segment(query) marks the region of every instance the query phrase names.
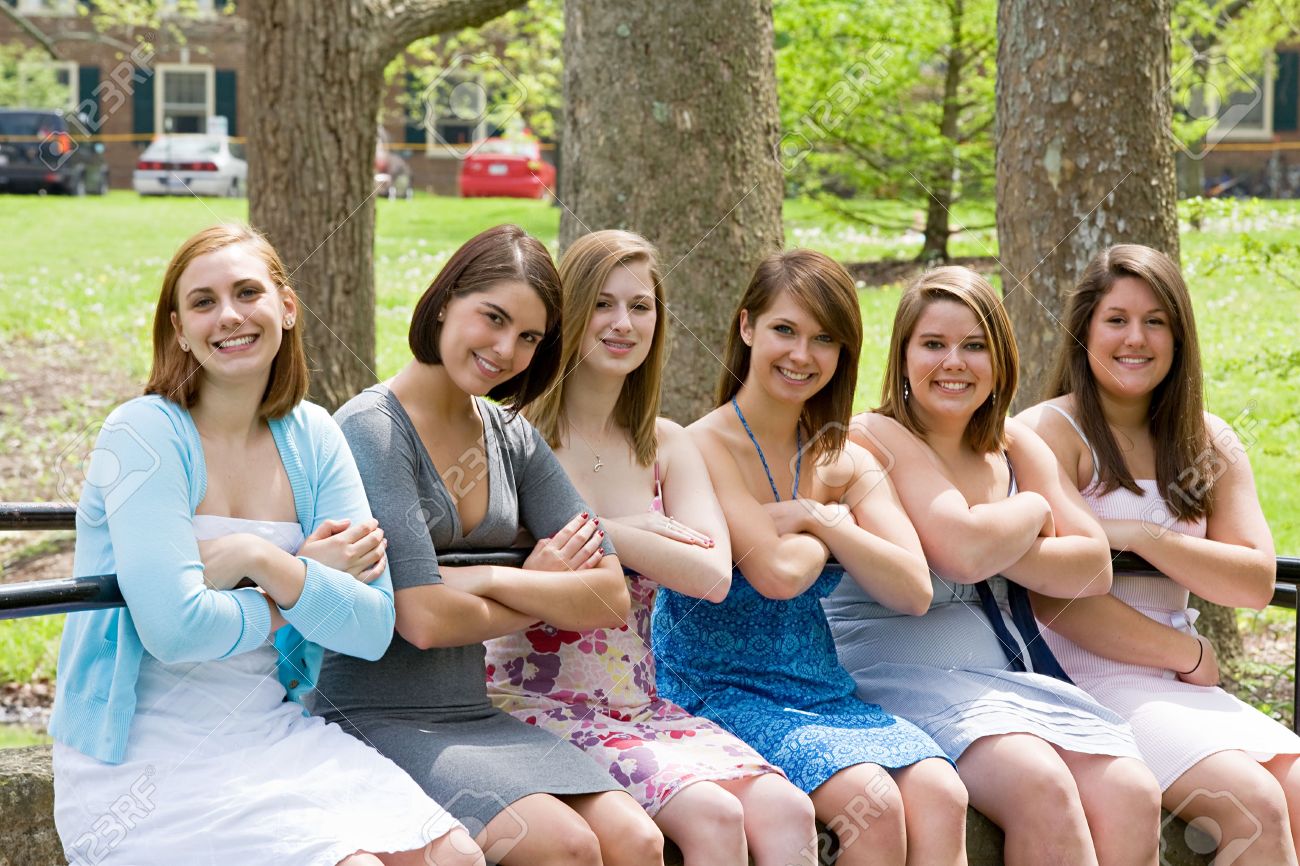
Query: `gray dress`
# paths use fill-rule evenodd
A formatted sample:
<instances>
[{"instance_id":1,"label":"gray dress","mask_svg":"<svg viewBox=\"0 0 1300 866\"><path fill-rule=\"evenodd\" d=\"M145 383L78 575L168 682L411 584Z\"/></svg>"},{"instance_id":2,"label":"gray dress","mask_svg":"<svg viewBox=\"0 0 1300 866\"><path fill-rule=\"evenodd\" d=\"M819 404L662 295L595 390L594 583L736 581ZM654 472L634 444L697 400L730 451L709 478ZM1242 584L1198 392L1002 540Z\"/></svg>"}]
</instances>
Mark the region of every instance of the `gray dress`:
<instances>
[{"instance_id":1,"label":"gray dress","mask_svg":"<svg viewBox=\"0 0 1300 866\"><path fill-rule=\"evenodd\" d=\"M603 768L575 746L494 708L486 693L485 647L481 644L420 650L396 634L385 657L374 663L336 653L325 654L316 690L308 697L309 708L369 743L408 772L426 792L475 834L512 802L535 793L567 795L620 790ZM537 539L552 535L585 506L544 440L523 417L513 418L488 400L476 400L484 425L485 455L473 449L461 458L453 488L484 482L489 484L487 512L481 524L464 536L456 507L401 404L387 387L377 384L351 400L334 415L354 454L372 510L389 540L388 559L395 590L441 582L435 551L512 547L522 528Z\"/></svg>"},{"instance_id":2,"label":"gray dress","mask_svg":"<svg viewBox=\"0 0 1300 866\"><path fill-rule=\"evenodd\" d=\"M898 613L874 601L854 579L844 579L823 603L841 662L857 682L857 696L918 725L955 761L974 740L987 736L1027 732L1068 751L1141 759L1127 722L1076 686L1033 670L1033 656L1041 657L1046 646L1028 647L1012 616L1007 579L994 575L987 583L1001 620L997 627L1031 668L1015 671L974 585L956 584L931 573L933 597L929 610L919 618ZM1008 496L1017 492L1013 473Z\"/></svg>"}]
</instances>

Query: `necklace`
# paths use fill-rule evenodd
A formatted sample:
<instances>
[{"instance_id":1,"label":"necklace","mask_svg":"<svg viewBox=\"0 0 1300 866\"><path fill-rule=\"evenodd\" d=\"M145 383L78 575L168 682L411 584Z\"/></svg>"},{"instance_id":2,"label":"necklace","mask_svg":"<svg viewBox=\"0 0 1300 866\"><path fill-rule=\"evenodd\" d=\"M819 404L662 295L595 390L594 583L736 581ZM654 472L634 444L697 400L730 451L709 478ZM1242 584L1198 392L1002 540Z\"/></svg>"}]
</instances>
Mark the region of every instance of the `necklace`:
<instances>
[{"instance_id":1,"label":"necklace","mask_svg":"<svg viewBox=\"0 0 1300 866\"><path fill-rule=\"evenodd\" d=\"M577 435L594 457L595 461L591 471L598 473L603 467L603 461L600 455L583 434L578 430L574 424L570 423L568 428Z\"/></svg>"}]
</instances>

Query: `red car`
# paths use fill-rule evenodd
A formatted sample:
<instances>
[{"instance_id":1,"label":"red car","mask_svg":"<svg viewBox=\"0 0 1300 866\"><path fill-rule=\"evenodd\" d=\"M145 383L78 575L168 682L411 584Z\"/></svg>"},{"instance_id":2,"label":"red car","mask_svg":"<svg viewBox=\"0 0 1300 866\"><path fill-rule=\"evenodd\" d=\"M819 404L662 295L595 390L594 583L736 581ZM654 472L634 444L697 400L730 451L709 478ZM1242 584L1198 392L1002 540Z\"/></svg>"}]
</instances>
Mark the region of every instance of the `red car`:
<instances>
[{"instance_id":1,"label":"red car","mask_svg":"<svg viewBox=\"0 0 1300 866\"><path fill-rule=\"evenodd\" d=\"M460 195L464 197L496 196L546 199L554 194L556 180L556 168L541 159L540 144L536 141L489 138L462 162L459 177Z\"/></svg>"}]
</instances>

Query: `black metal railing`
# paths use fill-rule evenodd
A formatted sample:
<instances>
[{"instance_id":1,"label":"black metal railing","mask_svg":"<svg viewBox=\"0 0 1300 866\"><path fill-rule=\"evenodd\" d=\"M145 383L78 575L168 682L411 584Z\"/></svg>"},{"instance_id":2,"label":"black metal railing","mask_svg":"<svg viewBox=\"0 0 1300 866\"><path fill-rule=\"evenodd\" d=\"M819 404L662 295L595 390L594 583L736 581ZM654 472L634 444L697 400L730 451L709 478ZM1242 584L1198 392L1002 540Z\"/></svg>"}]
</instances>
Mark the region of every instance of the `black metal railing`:
<instances>
[{"instance_id":1,"label":"black metal railing","mask_svg":"<svg viewBox=\"0 0 1300 866\"><path fill-rule=\"evenodd\" d=\"M114 574L0 584L0 620L120 606L124 603ZM0 503L0 531L75 529L75 506L43 503ZM519 549L501 549L439 553L439 565L450 567L477 565L520 566L528 551ZM1296 611L1298 590L1300 586L1300 557L1279 556L1272 605ZM1156 568L1137 555L1125 552L1115 554L1114 567L1116 572L1162 576ZM1300 732L1300 676L1294 676L1293 728ZM1295 635L1295 673L1300 673L1300 626Z\"/></svg>"}]
</instances>

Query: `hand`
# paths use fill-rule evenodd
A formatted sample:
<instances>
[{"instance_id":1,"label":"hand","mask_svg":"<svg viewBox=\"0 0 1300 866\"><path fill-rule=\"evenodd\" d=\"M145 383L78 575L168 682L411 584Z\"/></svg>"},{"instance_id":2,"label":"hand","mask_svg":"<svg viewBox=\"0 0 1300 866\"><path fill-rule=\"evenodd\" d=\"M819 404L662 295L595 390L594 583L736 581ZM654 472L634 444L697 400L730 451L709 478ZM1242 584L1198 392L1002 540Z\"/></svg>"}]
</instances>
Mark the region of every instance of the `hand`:
<instances>
[{"instance_id":1,"label":"hand","mask_svg":"<svg viewBox=\"0 0 1300 866\"><path fill-rule=\"evenodd\" d=\"M712 548L715 543L708 536L681 523L661 512L649 511L609 520L622 526L634 528L654 533L673 540L706 548Z\"/></svg>"},{"instance_id":2,"label":"hand","mask_svg":"<svg viewBox=\"0 0 1300 866\"><path fill-rule=\"evenodd\" d=\"M346 572L366 583L371 583L381 576L387 564L386 556L387 540L373 517L353 525L349 519L324 520L304 542L298 552L299 556L314 560L325 566Z\"/></svg>"},{"instance_id":3,"label":"hand","mask_svg":"<svg viewBox=\"0 0 1300 866\"><path fill-rule=\"evenodd\" d=\"M1214 646L1206 637L1197 634L1196 638L1202 649L1199 662L1196 667L1186 673L1176 672L1179 680L1190 684L1202 686L1218 686L1221 680L1221 675Z\"/></svg>"},{"instance_id":4,"label":"hand","mask_svg":"<svg viewBox=\"0 0 1300 866\"><path fill-rule=\"evenodd\" d=\"M260 537L247 533L235 533L208 540L197 541L199 553L204 566L204 580L208 588L216 590L231 590L254 571L253 565L258 544L266 543Z\"/></svg>"},{"instance_id":5,"label":"hand","mask_svg":"<svg viewBox=\"0 0 1300 866\"><path fill-rule=\"evenodd\" d=\"M763 508L772 519L778 535L784 535L801 533L807 531L808 523L813 514L813 509L820 504L809 500L795 499L763 504Z\"/></svg>"},{"instance_id":6,"label":"hand","mask_svg":"<svg viewBox=\"0 0 1300 866\"><path fill-rule=\"evenodd\" d=\"M523 568L547 571L559 571L578 570L596 567L604 556L601 546L605 533L599 527L599 519L587 513L580 513L573 518L552 537L538 540L525 562Z\"/></svg>"}]
</instances>

